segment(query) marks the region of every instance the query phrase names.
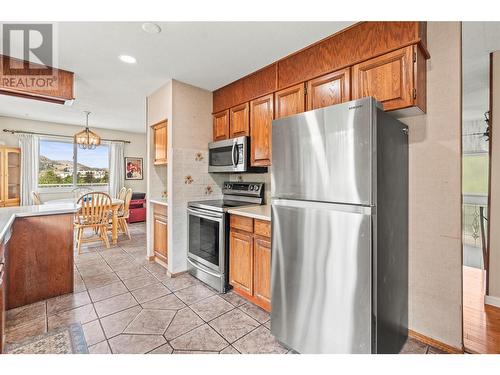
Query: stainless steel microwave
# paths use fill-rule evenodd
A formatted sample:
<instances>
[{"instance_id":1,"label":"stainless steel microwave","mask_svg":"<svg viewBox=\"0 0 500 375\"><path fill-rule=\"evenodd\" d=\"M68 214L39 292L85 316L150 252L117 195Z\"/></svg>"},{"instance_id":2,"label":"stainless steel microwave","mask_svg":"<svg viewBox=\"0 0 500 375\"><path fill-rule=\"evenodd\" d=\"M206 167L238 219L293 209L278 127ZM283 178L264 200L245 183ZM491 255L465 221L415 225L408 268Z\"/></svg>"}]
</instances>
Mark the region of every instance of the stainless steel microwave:
<instances>
[{"instance_id":1,"label":"stainless steel microwave","mask_svg":"<svg viewBox=\"0 0 500 375\"><path fill-rule=\"evenodd\" d=\"M208 148L209 153L208 172L219 172L223 173L240 172L253 172L251 173L267 172L267 167L252 167L250 160L250 144L249 137L245 136L235 138L213 142L209 143Z\"/></svg>"}]
</instances>

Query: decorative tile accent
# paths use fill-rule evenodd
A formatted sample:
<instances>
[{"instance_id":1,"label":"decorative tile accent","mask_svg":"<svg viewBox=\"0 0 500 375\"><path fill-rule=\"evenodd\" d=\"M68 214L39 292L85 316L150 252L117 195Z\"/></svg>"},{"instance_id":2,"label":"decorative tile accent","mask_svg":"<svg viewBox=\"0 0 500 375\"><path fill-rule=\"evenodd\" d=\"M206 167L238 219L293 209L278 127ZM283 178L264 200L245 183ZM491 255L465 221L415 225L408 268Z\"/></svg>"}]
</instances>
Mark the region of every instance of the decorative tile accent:
<instances>
[{"instance_id":1,"label":"decorative tile accent","mask_svg":"<svg viewBox=\"0 0 500 375\"><path fill-rule=\"evenodd\" d=\"M205 188L205 194L208 195L212 194L213 193L213 189L211 185L207 185Z\"/></svg>"},{"instance_id":2,"label":"decorative tile accent","mask_svg":"<svg viewBox=\"0 0 500 375\"><path fill-rule=\"evenodd\" d=\"M170 342L171 346L176 350L189 350L212 351L220 351L226 347L229 344L209 326L206 324L175 339Z\"/></svg>"},{"instance_id":3,"label":"decorative tile accent","mask_svg":"<svg viewBox=\"0 0 500 375\"><path fill-rule=\"evenodd\" d=\"M201 152L197 152L195 156L195 161L202 161L204 158L203 154Z\"/></svg>"},{"instance_id":4,"label":"decorative tile accent","mask_svg":"<svg viewBox=\"0 0 500 375\"><path fill-rule=\"evenodd\" d=\"M155 310L143 309L136 317L128 326L123 333L138 334L155 334L162 335L165 331L168 326L171 322L175 314L175 311L169 310Z\"/></svg>"},{"instance_id":5,"label":"decorative tile accent","mask_svg":"<svg viewBox=\"0 0 500 375\"><path fill-rule=\"evenodd\" d=\"M171 340L185 333L190 331L195 328L204 324L203 320L198 316L190 309L186 307L183 309L178 311L165 333L164 336L167 340Z\"/></svg>"},{"instance_id":6,"label":"decorative tile accent","mask_svg":"<svg viewBox=\"0 0 500 375\"><path fill-rule=\"evenodd\" d=\"M188 175L184 177L184 183L187 184L192 184L194 181L191 175Z\"/></svg>"},{"instance_id":7,"label":"decorative tile accent","mask_svg":"<svg viewBox=\"0 0 500 375\"><path fill-rule=\"evenodd\" d=\"M129 325L142 310L141 306L135 306L135 307L113 314L100 319L105 334L107 338L113 337L123 332L128 325Z\"/></svg>"}]
</instances>

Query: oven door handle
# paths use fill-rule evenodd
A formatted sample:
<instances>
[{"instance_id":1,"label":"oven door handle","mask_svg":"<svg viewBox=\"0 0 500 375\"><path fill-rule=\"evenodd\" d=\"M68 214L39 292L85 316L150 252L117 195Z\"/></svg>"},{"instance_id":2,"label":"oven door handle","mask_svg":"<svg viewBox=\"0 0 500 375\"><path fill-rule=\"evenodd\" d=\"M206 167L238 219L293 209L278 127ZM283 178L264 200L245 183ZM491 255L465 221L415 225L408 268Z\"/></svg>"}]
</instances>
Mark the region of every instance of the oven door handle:
<instances>
[{"instance_id":1,"label":"oven door handle","mask_svg":"<svg viewBox=\"0 0 500 375\"><path fill-rule=\"evenodd\" d=\"M195 215L199 217L205 218L209 220L212 219L219 219L220 222L223 218L223 214L220 215L208 213L205 211L203 211L191 208L187 208L188 213Z\"/></svg>"},{"instance_id":2,"label":"oven door handle","mask_svg":"<svg viewBox=\"0 0 500 375\"><path fill-rule=\"evenodd\" d=\"M215 277L220 277L220 275L216 273L210 271L205 267L201 268L200 266L195 263L188 257L187 260L192 266L198 269L200 269L204 272L209 274Z\"/></svg>"}]
</instances>

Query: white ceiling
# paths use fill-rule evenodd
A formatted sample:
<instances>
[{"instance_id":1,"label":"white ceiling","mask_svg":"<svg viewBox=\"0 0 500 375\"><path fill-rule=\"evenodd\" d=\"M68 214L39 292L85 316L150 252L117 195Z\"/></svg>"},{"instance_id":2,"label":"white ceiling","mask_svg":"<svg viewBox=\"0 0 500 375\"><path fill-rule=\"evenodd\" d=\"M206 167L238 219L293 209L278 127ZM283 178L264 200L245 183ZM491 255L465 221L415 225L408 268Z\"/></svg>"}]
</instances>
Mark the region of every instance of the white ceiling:
<instances>
[{"instance_id":1,"label":"white ceiling","mask_svg":"<svg viewBox=\"0 0 500 375\"><path fill-rule=\"evenodd\" d=\"M90 125L94 127L141 132L145 131L144 117L145 97L170 79L176 79L209 90L213 90L231 82L303 47L349 26L352 22L190 22L157 23L163 28L161 34L147 34L141 28L141 22L114 23L59 23L57 27L58 64L60 68L76 72L75 91L76 100L72 106L66 106L0 95L0 115L79 125L84 123L84 110L91 110ZM131 65L121 62L117 57L122 54L133 55L138 63Z\"/></svg>"},{"instance_id":2,"label":"white ceiling","mask_svg":"<svg viewBox=\"0 0 500 375\"><path fill-rule=\"evenodd\" d=\"M489 106L489 53L500 49L500 22L464 22L462 35L463 51L463 121L482 119Z\"/></svg>"}]
</instances>

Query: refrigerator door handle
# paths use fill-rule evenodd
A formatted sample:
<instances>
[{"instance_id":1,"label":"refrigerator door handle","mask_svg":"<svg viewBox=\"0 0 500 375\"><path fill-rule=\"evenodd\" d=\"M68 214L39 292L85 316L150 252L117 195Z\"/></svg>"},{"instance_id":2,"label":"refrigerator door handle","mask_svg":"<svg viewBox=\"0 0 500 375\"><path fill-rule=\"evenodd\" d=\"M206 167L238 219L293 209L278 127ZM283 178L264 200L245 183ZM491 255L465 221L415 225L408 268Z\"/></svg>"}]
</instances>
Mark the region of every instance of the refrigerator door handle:
<instances>
[{"instance_id":1,"label":"refrigerator door handle","mask_svg":"<svg viewBox=\"0 0 500 375\"><path fill-rule=\"evenodd\" d=\"M354 205L350 204L343 204L327 202L307 201L276 198L272 198L271 204L277 206L287 207L306 208L312 209L316 208L324 210L326 209L329 210L345 212L350 213L354 213L366 215L371 215L376 213L376 210L375 206Z\"/></svg>"}]
</instances>

